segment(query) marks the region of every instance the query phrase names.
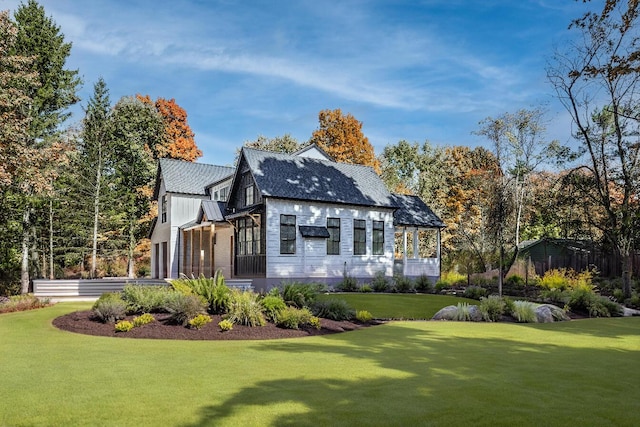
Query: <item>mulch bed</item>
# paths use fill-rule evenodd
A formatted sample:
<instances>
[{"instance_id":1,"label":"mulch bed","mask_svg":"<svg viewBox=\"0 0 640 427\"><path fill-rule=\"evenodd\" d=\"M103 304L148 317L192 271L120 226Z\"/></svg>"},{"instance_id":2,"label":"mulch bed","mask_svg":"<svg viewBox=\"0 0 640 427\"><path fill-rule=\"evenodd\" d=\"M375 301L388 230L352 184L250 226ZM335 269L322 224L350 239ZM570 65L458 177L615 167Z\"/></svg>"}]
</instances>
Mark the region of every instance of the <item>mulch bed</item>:
<instances>
[{"instance_id":1,"label":"mulch bed","mask_svg":"<svg viewBox=\"0 0 640 427\"><path fill-rule=\"evenodd\" d=\"M374 322L367 324L349 321L335 321L327 319L320 319L322 328L318 329L313 328L296 330L280 328L270 322L262 327L251 327L239 325L234 325L232 330L222 332L217 324L222 320L222 316L212 315L212 321L198 330L169 323L167 314L159 313L154 314L156 321L149 324L134 328L127 332L116 332L113 323L104 324L94 319L91 310L69 313L53 320L53 325L62 330L89 335L123 338L136 338L182 340L259 340L304 337L338 333L355 330L378 324L384 322ZM134 316L127 316L126 320L132 320Z\"/></svg>"}]
</instances>

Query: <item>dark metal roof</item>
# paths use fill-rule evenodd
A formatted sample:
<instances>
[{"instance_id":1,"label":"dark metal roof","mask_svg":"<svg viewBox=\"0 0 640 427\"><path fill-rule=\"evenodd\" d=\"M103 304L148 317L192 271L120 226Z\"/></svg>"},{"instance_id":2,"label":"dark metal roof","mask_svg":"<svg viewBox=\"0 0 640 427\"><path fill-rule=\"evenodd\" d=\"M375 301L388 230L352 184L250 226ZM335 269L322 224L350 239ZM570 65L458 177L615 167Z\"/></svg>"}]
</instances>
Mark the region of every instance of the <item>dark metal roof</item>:
<instances>
[{"instance_id":1,"label":"dark metal roof","mask_svg":"<svg viewBox=\"0 0 640 427\"><path fill-rule=\"evenodd\" d=\"M160 175L164 181L165 190L169 193L173 193L197 195L206 195L205 188L212 183L223 179L232 175L235 169L232 167L204 164L171 159L159 158L158 171L158 176L154 193L154 199L157 199L159 189Z\"/></svg>"},{"instance_id":2,"label":"dark metal roof","mask_svg":"<svg viewBox=\"0 0 640 427\"><path fill-rule=\"evenodd\" d=\"M224 213L226 209L226 203L219 201L206 200L201 202L201 208L200 212L198 216L198 222L201 222L203 218L203 213L205 217L206 215L207 220L213 222L219 222L225 220Z\"/></svg>"},{"instance_id":3,"label":"dark metal roof","mask_svg":"<svg viewBox=\"0 0 640 427\"><path fill-rule=\"evenodd\" d=\"M436 228L443 228L447 226L442 221L418 196L393 194L393 198L398 209L394 213L394 225L399 226L425 227Z\"/></svg>"},{"instance_id":4,"label":"dark metal roof","mask_svg":"<svg viewBox=\"0 0 640 427\"><path fill-rule=\"evenodd\" d=\"M302 224L299 228L302 237L309 238L326 238L331 237L326 227L322 226L302 226Z\"/></svg>"},{"instance_id":5,"label":"dark metal roof","mask_svg":"<svg viewBox=\"0 0 640 427\"><path fill-rule=\"evenodd\" d=\"M242 151L263 197L271 197L309 201L395 208L392 197L382 181L372 168L366 166L332 162L310 158L300 157L287 154L268 152L244 147Z\"/></svg>"}]
</instances>

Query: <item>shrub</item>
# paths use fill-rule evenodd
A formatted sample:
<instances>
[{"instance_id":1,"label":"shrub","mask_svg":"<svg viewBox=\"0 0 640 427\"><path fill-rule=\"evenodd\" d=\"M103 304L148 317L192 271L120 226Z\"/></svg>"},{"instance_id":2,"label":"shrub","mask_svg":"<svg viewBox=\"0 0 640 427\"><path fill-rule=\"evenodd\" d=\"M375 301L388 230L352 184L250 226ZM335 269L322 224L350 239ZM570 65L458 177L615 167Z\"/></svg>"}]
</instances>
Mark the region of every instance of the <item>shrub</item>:
<instances>
[{"instance_id":1,"label":"shrub","mask_svg":"<svg viewBox=\"0 0 640 427\"><path fill-rule=\"evenodd\" d=\"M115 331L118 332L127 332L131 330L134 326L132 322L126 320L122 320L115 324Z\"/></svg>"},{"instance_id":2,"label":"shrub","mask_svg":"<svg viewBox=\"0 0 640 427\"><path fill-rule=\"evenodd\" d=\"M175 292L170 287L164 286L151 286L132 284L128 284L124 286L122 293L122 298L126 303L128 313L149 313L166 311L166 306L168 301Z\"/></svg>"},{"instance_id":3,"label":"shrub","mask_svg":"<svg viewBox=\"0 0 640 427\"><path fill-rule=\"evenodd\" d=\"M546 272L540 281L540 286L546 289L551 290L555 289L562 291L569 288L569 277L567 277L567 269L551 269Z\"/></svg>"},{"instance_id":4,"label":"shrub","mask_svg":"<svg viewBox=\"0 0 640 427\"><path fill-rule=\"evenodd\" d=\"M433 286L430 279L425 275L421 275L415 279L415 290L418 292L425 293L429 293L433 290Z\"/></svg>"},{"instance_id":5,"label":"shrub","mask_svg":"<svg viewBox=\"0 0 640 427\"><path fill-rule=\"evenodd\" d=\"M460 321L471 321L470 306L468 303L463 302L459 302L457 305L457 309L456 316L455 320Z\"/></svg>"},{"instance_id":6,"label":"shrub","mask_svg":"<svg viewBox=\"0 0 640 427\"><path fill-rule=\"evenodd\" d=\"M317 301L311 307L314 315L319 317L338 321L351 319L354 317L355 313L345 300L337 299L329 299Z\"/></svg>"},{"instance_id":7,"label":"shrub","mask_svg":"<svg viewBox=\"0 0 640 427\"><path fill-rule=\"evenodd\" d=\"M103 293L94 304L92 308L92 311L95 318L104 323L113 323L125 317L127 306L125 302L121 298L120 293Z\"/></svg>"},{"instance_id":8,"label":"shrub","mask_svg":"<svg viewBox=\"0 0 640 427\"><path fill-rule=\"evenodd\" d=\"M540 296L543 301L564 305L568 303L569 299L569 292L554 288L555 289L545 289L541 291Z\"/></svg>"},{"instance_id":9,"label":"shrub","mask_svg":"<svg viewBox=\"0 0 640 427\"><path fill-rule=\"evenodd\" d=\"M525 282L524 278L519 275L515 274L506 278L504 285L511 287L520 287L525 285Z\"/></svg>"},{"instance_id":10,"label":"shrub","mask_svg":"<svg viewBox=\"0 0 640 427\"><path fill-rule=\"evenodd\" d=\"M504 313L506 305L504 299L496 295L492 295L492 296L480 298L479 308L485 321L492 322L499 321Z\"/></svg>"},{"instance_id":11,"label":"shrub","mask_svg":"<svg viewBox=\"0 0 640 427\"><path fill-rule=\"evenodd\" d=\"M188 294L190 293L201 296L208 304L208 309L211 313L222 314L227 313L230 300L230 290L226 285L222 272L219 268L215 273L213 277L207 278L202 274L197 278L193 278L182 277L171 282L174 289L178 290L182 293Z\"/></svg>"},{"instance_id":12,"label":"shrub","mask_svg":"<svg viewBox=\"0 0 640 427\"><path fill-rule=\"evenodd\" d=\"M155 320L154 316L148 313L145 313L140 316L136 317L134 317L133 322L133 326L135 327L139 327L150 323L154 321L156 321Z\"/></svg>"},{"instance_id":13,"label":"shrub","mask_svg":"<svg viewBox=\"0 0 640 427\"><path fill-rule=\"evenodd\" d=\"M620 305L606 297L596 294L595 292L584 287L580 287L573 290L570 294L568 305L571 310L586 313L591 317L601 317L620 316L622 313L622 309Z\"/></svg>"},{"instance_id":14,"label":"shrub","mask_svg":"<svg viewBox=\"0 0 640 427\"><path fill-rule=\"evenodd\" d=\"M400 293L407 293L414 292L414 285L412 280L408 277L401 275L395 275L394 280L393 291Z\"/></svg>"},{"instance_id":15,"label":"shrub","mask_svg":"<svg viewBox=\"0 0 640 427\"><path fill-rule=\"evenodd\" d=\"M373 318L372 314L369 312L365 310L361 310L356 312L356 319L362 323L366 323L370 322Z\"/></svg>"},{"instance_id":16,"label":"shrub","mask_svg":"<svg viewBox=\"0 0 640 427\"><path fill-rule=\"evenodd\" d=\"M341 282L336 285L337 289L343 292L355 292L358 290L357 281L354 277L349 276L345 276Z\"/></svg>"},{"instance_id":17,"label":"shrub","mask_svg":"<svg viewBox=\"0 0 640 427\"><path fill-rule=\"evenodd\" d=\"M441 274L440 282L446 287L462 286L466 284L467 280L466 276L457 272L453 271L448 271L450 272L445 272Z\"/></svg>"},{"instance_id":18,"label":"shrub","mask_svg":"<svg viewBox=\"0 0 640 427\"><path fill-rule=\"evenodd\" d=\"M189 320L200 314L204 314L206 310L206 304L200 296L194 295L187 295L175 293L175 295L168 303L166 308L170 315L169 321L186 326Z\"/></svg>"},{"instance_id":19,"label":"shrub","mask_svg":"<svg viewBox=\"0 0 640 427\"><path fill-rule=\"evenodd\" d=\"M623 303L625 299L624 297L624 293L622 289L617 289L617 288L613 290L613 296L615 300L619 303Z\"/></svg>"},{"instance_id":20,"label":"shrub","mask_svg":"<svg viewBox=\"0 0 640 427\"><path fill-rule=\"evenodd\" d=\"M443 293L443 291L450 288L451 286L450 284L445 281L441 280L438 280L435 284L435 292L438 293Z\"/></svg>"},{"instance_id":21,"label":"shrub","mask_svg":"<svg viewBox=\"0 0 640 427\"><path fill-rule=\"evenodd\" d=\"M517 300L513 302L513 310L511 313L517 322L524 323L533 323L537 322L537 317L535 311L537 306L533 303L528 301Z\"/></svg>"},{"instance_id":22,"label":"shrub","mask_svg":"<svg viewBox=\"0 0 640 427\"><path fill-rule=\"evenodd\" d=\"M365 284L361 286L359 290L363 293L371 293L373 291L371 286L369 285Z\"/></svg>"},{"instance_id":23,"label":"shrub","mask_svg":"<svg viewBox=\"0 0 640 427\"><path fill-rule=\"evenodd\" d=\"M222 330L220 331L228 331L233 329L233 322L227 319L224 319L218 323L218 327Z\"/></svg>"},{"instance_id":24,"label":"shrub","mask_svg":"<svg viewBox=\"0 0 640 427\"><path fill-rule=\"evenodd\" d=\"M23 311L45 307L51 304L50 303L49 300L41 300L37 297L31 294L25 294L23 295L14 295L3 299L4 302L0 304L0 313L6 313L10 312Z\"/></svg>"},{"instance_id":25,"label":"shrub","mask_svg":"<svg viewBox=\"0 0 640 427\"><path fill-rule=\"evenodd\" d=\"M211 317L205 314L200 314L188 321L189 327L195 329L199 329L206 324L211 322L212 321Z\"/></svg>"},{"instance_id":26,"label":"shrub","mask_svg":"<svg viewBox=\"0 0 640 427\"><path fill-rule=\"evenodd\" d=\"M313 316L308 320L308 326L315 329L321 329L321 325L319 317Z\"/></svg>"},{"instance_id":27,"label":"shrub","mask_svg":"<svg viewBox=\"0 0 640 427\"><path fill-rule=\"evenodd\" d=\"M319 326L319 321L312 320L314 317L310 310L306 308L299 309L295 307L287 307L285 310L281 311L276 322L277 326L288 329L298 329L302 326L312 326L312 324Z\"/></svg>"},{"instance_id":28,"label":"shrub","mask_svg":"<svg viewBox=\"0 0 640 427\"><path fill-rule=\"evenodd\" d=\"M310 306L315 300L317 295L317 285L307 283L293 282L284 284L282 292L282 296L286 304L299 308Z\"/></svg>"},{"instance_id":29,"label":"shrub","mask_svg":"<svg viewBox=\"0 0 640 427\"><path fill-rule=\"evenodd\" d=\"M282 297L273 295L266 295L260 302L263 308L264 314L268 321L274 322L277 318L278 313L286 308L286 305Z\"/></svg>"},{"instance_id":30,"label":"shrub","mask_svg":"<svg viewBox=\"0 0 640 427\"><path fill-rule=\"evenodd\" d=\"M636 293L633 293L631 297L626 300L625 301L625 305L628 307L636 309L640 309L640 295Z\"/></svg>"},{"instance_id":31,"label":"shrub","mask_svg":"<svg viewBox=\"0 0 640 427\"><path fill-rule=\"evenodd\" d=\"M371 283L371 286L374 292L387 292L389 288L389 282L386 276L384 271L378 271L375 275Z\"/></svg>"},{"instance_id":32,"label":"shrub","mask_svg":"<svg viewBox=\"0 0 640 427\"><path fill-rule=\"evenodd\" d=\"M231 292L231 296L227 318L229 320L236 324L251 326L264 326L265 322L265 318L263 312L263 308L259 300L259 295L254 292L248 291L241 291L234 288Z\"/></svg>"},{"instance_id":33,"label":"shrub","mask_svg":"<svg viewBox=\"0 0 640 427\"><path fill-rule=\"evenodd\" d=\"M483 288L478 286L470 286L465 289L464 293L464 297L467 298L479 300L483 297L486 296L487 291Z\"/></svg>"}]
</instances>

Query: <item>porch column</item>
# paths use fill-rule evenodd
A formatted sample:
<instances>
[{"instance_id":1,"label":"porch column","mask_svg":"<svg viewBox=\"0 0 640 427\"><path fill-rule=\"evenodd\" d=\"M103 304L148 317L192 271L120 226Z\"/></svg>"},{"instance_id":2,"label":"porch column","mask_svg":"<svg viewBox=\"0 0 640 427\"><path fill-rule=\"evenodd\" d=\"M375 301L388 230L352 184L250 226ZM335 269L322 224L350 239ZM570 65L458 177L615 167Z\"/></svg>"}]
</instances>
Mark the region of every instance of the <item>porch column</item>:
<instances>
[{"instance_id":1,"label":"porch column","mask_svg":"<svg viewBox=\"0 0 640 427\"><path fill-rule=\"evenodd\" d=\"M408 244L407 239L407 231L405 226L403 229L403 265L406 266L407 260L407 248Z\"/></svg>"},{"instance_id":2,"label":"porch column","mask_svg":"<svg viewBox=\"0 0 640 427\"><path fill-rule=\"evenodd\" d=\"M437 230L437 239L436 258L437 258L439 263L440 263L441 251L441 230L439 227Z\"/></svg>"},{"instance_id":3,"label":"porch column","mask_svg":"<svg viewBox=\"0 0 640 427\"><path fill-rule=\"evenodd\" d=\"M416 227L413 231L413 256L414 260L419 258L419 253L418 234L418 230Z\"/></svg>"}]
</instances>

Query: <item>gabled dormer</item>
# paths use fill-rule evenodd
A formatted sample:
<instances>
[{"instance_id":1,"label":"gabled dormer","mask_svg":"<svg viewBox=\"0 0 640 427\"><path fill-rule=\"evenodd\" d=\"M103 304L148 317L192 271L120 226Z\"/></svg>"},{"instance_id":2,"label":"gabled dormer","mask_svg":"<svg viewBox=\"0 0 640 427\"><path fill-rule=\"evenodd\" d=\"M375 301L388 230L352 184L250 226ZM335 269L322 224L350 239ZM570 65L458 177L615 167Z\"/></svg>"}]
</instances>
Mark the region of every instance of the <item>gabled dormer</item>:
<instances>
[{"instance_id":1,"label":"gabled dormer","mask_svg":"<svg viewBox=\"0 0 640 427\"><path fill-rule=\"evenodd\" d=\"M263 203L263 198L260 190L257 186L255 178L245 156L244 147L241 151L240 156L234 177L230 188L229 197L227 203L227 212L234 213L249 209Z\"/></svg>"}]
</instances>

